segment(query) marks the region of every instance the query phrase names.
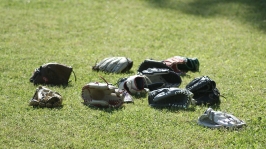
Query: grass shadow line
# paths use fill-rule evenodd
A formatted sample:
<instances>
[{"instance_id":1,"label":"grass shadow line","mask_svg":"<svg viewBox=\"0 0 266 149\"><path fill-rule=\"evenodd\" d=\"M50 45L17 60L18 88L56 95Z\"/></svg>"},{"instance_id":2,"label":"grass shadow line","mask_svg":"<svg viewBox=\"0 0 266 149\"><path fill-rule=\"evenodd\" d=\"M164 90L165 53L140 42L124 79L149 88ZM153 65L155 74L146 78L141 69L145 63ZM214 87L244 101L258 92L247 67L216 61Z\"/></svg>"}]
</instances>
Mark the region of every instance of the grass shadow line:
<instances>
[{"instance_id":1,"label":"grass shadow line","mask_svg":"<svg viewBox=\"0 0 266 149\"><path fill-rule=\"evenodd\" d=\"M187 108L183 108L171 107L152 107L151 105L151 108L161 111L164 110L165 112L165 110L169 112L173 112L182 111L194 112L195 111L195 107L193 106Z\"/></svg>"},{"instance_id":2,"label":"grass shadow line","mask_svg":"<svg viewBox=\"0 0 266 149\"><path fill-rule=\"evenodd\" d=\"M207 18L220 16L237 19L242 22L250 24L259 30L264 31L262 32L266 33L266 1L264 0L259 0L255 1L251 0L201 0L195 0L188 2L183 2L171 0L149 0L150 5L151 5L156 8L159 8L175 10L183 12L186 14Z\"/></svg>"}]
</instances>

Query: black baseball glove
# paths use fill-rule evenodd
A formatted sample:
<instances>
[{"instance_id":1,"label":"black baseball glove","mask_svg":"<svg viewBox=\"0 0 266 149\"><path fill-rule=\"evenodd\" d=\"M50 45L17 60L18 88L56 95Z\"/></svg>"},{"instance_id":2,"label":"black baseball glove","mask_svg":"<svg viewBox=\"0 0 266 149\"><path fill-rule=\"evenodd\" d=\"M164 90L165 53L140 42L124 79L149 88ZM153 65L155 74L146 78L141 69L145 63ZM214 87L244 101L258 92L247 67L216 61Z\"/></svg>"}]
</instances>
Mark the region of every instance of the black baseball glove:
<instances>
[{"instance_id":1,"label":"black baseball glove","mask_svg":"<svg viewBox=\"0 0 266 149\"><path fill-rule=\"evenodd\" d=\"M198 77L192 80L186 87L186 88L194 94L193 99L195 99L196 103L194 104L199 105L209 105L207 106L216 105L214 104L218 105L221 103L220 98L220 93L218 89L216 87L216 82L212 80L207 76L201 76L203 77Z\"/></svg>"},{"instance_id":2,"label":"black baseball glove","mask_svg":"<svg viewBox=\"0 0 266 149\"><path fill-rule=\"evenodd\" d=\"M148 98L148 102L150 106L155 107L169 107L186 108L184 109L188 108L192 101L193 93L186 89L174 88L163 88L149 92Z\"/></svg>"}]
</instances>

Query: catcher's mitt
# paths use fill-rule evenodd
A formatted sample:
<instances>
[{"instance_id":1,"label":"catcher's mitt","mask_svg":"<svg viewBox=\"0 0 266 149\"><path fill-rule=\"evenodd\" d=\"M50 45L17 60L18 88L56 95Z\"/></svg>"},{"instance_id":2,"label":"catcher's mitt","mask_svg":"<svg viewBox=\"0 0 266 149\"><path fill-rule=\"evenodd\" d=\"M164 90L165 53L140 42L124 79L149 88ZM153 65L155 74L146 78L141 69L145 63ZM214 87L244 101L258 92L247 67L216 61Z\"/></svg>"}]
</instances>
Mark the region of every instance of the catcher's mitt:
<instances>
[{"instance_id":1,"label":"catcher's mitt","mask_svg":"<svg viewBox=\"0 0 266 149\"><path fill-rule=\"evenodd\" d=\"M199 66L200 64L197 58L188 58L179 56L176 56L169 58L163 61L164 64L171 68L176 72L179 73L184 73L184 74L188 72L188 71L197 72L199 71Z\"/></svg>"},{"instance_id":2,"label":"catcher's mitt","mask_svg":"<svg viewBox=\"0 0 266 149\"><path fill-rule=\"evenodd\" d=\"M171 107L184 108L188 108L191 103L193 99L193 93L192 93L186 89L174 88L163 88L149 92L148 98L148 102L150 106L155 107Z\"/></svg>"},{"instance_id":3,"label":"catcher's mitt","mask_svg":"<svg viewBox=\"0 0 266 149\"><path fill-rule=\"evenodd\" d=\"M146 83L148 83L148 87L150 91L154 90L154 88L150 87L151 85L152 87L154 83L155 84L162 83L162 84L159 88L155 88L157 89L161 88L174 87L179 87L182 81L180 76L176 73L173 71L169 69L149 68L147 70L143 70L140 74L140 71L139 74L144 75L148 78L149 81Z\"/></svg>"},{"instance_id":4,"label":"catcher's mitt","mask_svg":"<svg viewBox=\"0 0 266 149\"><path fill-rule=\"evenodd\" d=\"M44 84L61 85L68 85L70 76L72 72L75 74L72 67L61 64L55 63L48 63L46 64L45 64L36 69L30 79L30 82L34 83L35 85L38 84ZM76 77L75 75L75 79L76 81Z\"/></svg>"},{"instance_id":5,"label":"catcher's mitt","mask_svg":"<svg viewBox=\"0 0 266 149\"><path fill-rule=\"evenodd\" d=\"M57 92L55 92L51 90L48 88L41 86L39 86L36 90L34 95L32 99L30 100L29 105L31 106L38 107L47 107L49 108L58 107L62 106L62 102L63 100L61 95Z\"/></svg>"},{"instance_id":6,"label":"catcher's mitt","mask_svg":"<svg viewBox=\"0 0 266 149\"><path fill-rule=\"evenodd\" d=\"M93 65L92 70L108 72L109 73L123 73L130 70L131 69L133 65L133 61L131 59L124 57L109 57L107 58L106 58L101 61L94 66Z\"/></svg>"},{"instance_id":7,"label":"catcher's mitt","mask_svg":"<svg viewBox=\"0 0 266 149\"><path fill-rule=\"evenodd\" d=\"M132 75L134 76L130 76L126 78L120 78L117 82L118 87L119 89L127 91L128 93L132 95L136 94L145 93L147 92L147 81L145 77L146 76L138 75Z\"/></svg>"},{"instance_id":8,"label":"catcher's mitt","mask_svg":"<svg viewBox=\"0 0 266 149\"><path fill-rule=\"evenodd\" d=\"M192 80L186 87L186 88L194 94L193 98L195 99L196 103L196 105L209 105L209 106L217 104L218 105L221 103L220 98L220 93L218 89L216 87L216 82L212 80L207 76L201 76L203 77L198 77Z\"/></svg>"},{"instance_id":9,"label":"catcher's mitt","mask_svg":"<svg viewBox=\"0 0 266 149\"><path fill-rule=\"evenodd\" d=\"M126 92L124 92L120 90L116 87L110 84L106 83L91 82L82 87L82 93L81 95L85 105L93 106L103 108L107 108L109 107L114 108L118 108L122 106L125 98L127 101L131 100L132 102L132 97Z\"/></svg>"}]
</instances>

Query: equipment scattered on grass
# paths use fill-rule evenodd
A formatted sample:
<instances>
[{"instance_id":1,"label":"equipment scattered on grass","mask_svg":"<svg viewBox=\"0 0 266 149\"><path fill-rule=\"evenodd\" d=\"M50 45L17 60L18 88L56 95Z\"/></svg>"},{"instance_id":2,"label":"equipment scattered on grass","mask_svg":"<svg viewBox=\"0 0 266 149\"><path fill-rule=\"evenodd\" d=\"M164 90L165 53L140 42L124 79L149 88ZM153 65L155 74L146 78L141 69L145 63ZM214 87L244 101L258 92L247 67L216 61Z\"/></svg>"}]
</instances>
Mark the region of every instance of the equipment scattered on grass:
<instances>
[{"instance_id":1,"label":"equipment scattered on grass","mask_svg":"<svg viewBox=\"0 0 266 149\"><path fill-rule=\"evenodd\" d=\"M151 107L158 108L181 108L186 109L191 105L208 105L206 106L218 105L221 103L220 98L220 93L216 86L216 82L211 79L207 76L203 76L195 78L183 89L178 88L182 81L180 75L189 72L187 71L195 72L199 71L199 62L197 58L188 58L179 56L175 56L162 61L159 61L148 59L141 63L138 69L137 75L130 76L125 78L120 78L117 82L118 87L114 86L101 77L106 83L91 82L83 86L81 96L85 103L83 104L100 108L121 108L125 102L133 102L132 94L133 95L144 93L148 93L148 103ZM70 76L72 72L75 74L72 67L56 63L48 63L36 68L29 81L35 84L68 85ZM246 123L231 114L219 111L215 111L211 108L208 108L198 119L197 123L202 126L213 128L239 128L246 125ZM29 105L35 107L45 107L52 108L62 106L62 96L57 92L53 91L46 87L40 86L36 89L33 98L29 101ZM93 66L92 70L113 73L123 73L128 71L133 67L133 62L131 59L124 57L110 57L105 59Z\"/></svg>"}]
</instances>

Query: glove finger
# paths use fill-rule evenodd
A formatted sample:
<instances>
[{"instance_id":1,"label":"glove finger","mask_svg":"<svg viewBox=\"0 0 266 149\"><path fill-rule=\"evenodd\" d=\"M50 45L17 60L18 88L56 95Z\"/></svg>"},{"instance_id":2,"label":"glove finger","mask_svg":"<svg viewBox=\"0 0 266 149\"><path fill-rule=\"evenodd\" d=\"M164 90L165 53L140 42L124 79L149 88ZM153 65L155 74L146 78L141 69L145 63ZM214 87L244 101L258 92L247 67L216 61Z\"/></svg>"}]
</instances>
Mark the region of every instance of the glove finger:
<instances>
[{"instance_id":1,"label":"glove finger","mask_svg":"<svg viewBox=\"0 0 266 149\"><path fill-rule=\"evenodd\" d=\"M127 58L123 57L121 57L117 63L117 64L112 70L112 72L120 73L122 71L127 67L128 63Z\"/></svg>"},{"instance_id":2,"label":"glove finger","mask_svg":"<svg viewBox=\"0 0 266 149\"><path fill-rule=\"evenodd\" d=\"M99 69L103 71L107 71L108 66L110 62L112 62L115 58L116 57L113 57L109 58L105 61L99 66Z\"/></svg>"},{"instance_id":3,"label":"glove finger","mask_svg":"<svg viewBox=\"0 0 266 149\"><path fill-rule=\"evenodd\" d=\"M119 62L121 58L122 57L115 57L108 65L106 69L106 71L110 72L114 72L112 70L116 67Z\"/></svg>"}]
</instances>

